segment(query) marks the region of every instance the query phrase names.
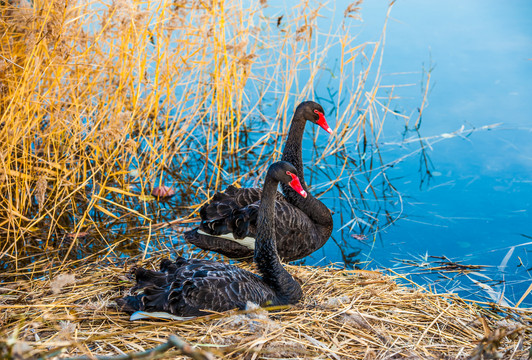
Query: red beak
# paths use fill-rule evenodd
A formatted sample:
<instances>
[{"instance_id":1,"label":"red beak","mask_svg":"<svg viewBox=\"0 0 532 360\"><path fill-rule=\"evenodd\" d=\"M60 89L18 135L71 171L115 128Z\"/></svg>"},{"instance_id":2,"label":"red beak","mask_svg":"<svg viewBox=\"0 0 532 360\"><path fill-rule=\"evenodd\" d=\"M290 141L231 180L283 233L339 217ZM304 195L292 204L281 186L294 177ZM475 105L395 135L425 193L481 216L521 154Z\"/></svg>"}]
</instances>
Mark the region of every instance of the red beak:
<instances>
[{"instance_id":1,"label":"red beak","mask_svg":"<svg viewBox=\"0 0 532 360\"><path fill-rule=\"evenodd\" d=\"M294 174L288 171L286 173L292 177L292 181L289 184L290 186L302 196L305 198L307 197L307 193L303 188L297 176L297 175Z\"/></svg>"},{"instance_id":2,"label":"red beak","mask_svg":"<svg viewBox=\"0 0 532 360\"><path fill-rule=\"evenodd\" d=\"M317 122L318 125L320 126L330 134L332 134L332 130L327 123L323 113L317 110L315 110L315 114L316 112L319 116L319 120Z\"/></svg>"}]
</instances>

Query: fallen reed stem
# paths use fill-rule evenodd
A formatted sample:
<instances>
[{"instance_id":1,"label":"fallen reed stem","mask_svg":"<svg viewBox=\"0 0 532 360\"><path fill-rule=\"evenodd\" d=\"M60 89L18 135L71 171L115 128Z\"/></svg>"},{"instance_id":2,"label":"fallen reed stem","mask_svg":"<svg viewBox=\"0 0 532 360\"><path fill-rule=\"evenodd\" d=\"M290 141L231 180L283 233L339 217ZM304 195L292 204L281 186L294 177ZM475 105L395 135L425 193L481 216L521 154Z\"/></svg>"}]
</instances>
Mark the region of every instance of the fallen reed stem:
<instances>
[{"instance_id":1,"label":"fallen reed stem","mask_svg":"<svg viewBox=\"0 0 532 360\"><path fill-rule=\"evenodd\" d=\"M169 335L167 342L148 350L142 352L132 353L114 356L107 356L95 355L63 358L66 360L125 360L154 358L170 350L177 349L182 354L196 360L212 360L214 359L213 355L200 349L193 348L183 340L175 335Z\"/></svg>"}]
</instances>

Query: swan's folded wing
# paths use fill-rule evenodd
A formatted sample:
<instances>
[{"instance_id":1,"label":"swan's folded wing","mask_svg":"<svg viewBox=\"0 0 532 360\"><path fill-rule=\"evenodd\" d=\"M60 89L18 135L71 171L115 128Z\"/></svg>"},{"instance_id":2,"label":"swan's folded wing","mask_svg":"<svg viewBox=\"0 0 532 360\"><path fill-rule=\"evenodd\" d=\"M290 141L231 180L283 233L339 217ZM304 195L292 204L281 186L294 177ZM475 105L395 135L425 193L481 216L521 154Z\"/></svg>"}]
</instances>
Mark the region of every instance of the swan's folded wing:
<instances>
[{"instance_id":1,"label":"swan's folded wing","mask_svg":"<svg viewBox=\"0 0 532 360\"><path fill-rule=\"evenodd\" d=\"M225 218L231 215L234 210L235 210L241 207L230 198L226 198L221 200L211 201L203 206L200 210L200 215L202 222L208 222Z\"/></svg>"},{"instance_id":2,"label":"swan's folded wing","mask_svg":"<svg viewBox=\"0 0 532 360\"><path fill-rule=\"evenodd\" d=\"M206 234L218 236L230 234L232 238L239 240L251 237L251 238L255 238L256 234L256 226L258 214L258 210L260 206L261 201L257 201L244 206L232 209L231 214L224 217L220 217L207 221L202 218L202 222L200 225L199 229ZM277 193L276 202L276 212L287 212L292 205L289 204L280 193Z\"/></svg>"},{"instance_id":3,"label":"swan's folded wing","mask_svg":"<svg viewBox=\"0 0 532 360\"><path fill-rule=\"evenodd\" d=\"M240 207L243 207L255 202L260 201L262 193L262 188L238 188L234 186L230 186L223 192L228 196Z\"/></svg>"},{"instance_id":4,"label":"swan's folded wing","mask_svg":"<svg viewBox=\"0 0 532 360\"><path fill-rule=\"evenodd\" d=\"M254 251L254 240L256 234L259 200L241 207L233 208L230 215L209 221L203 221L198 228L185 233L185 240L203 249L217 252L231 258L246 259L252 259ZM276 240L279 256L286 261L291 261L303 258L320 248L326 241L330 235L332 224L329 230L323 229L313 221L300 209L288 202L281 193L276 194ZM241 195L247 193L252 194L254 189L238 189L229 187L227 193L234 199L233 195L237 192ZM232 200L233 206L238 202Z\"/></svg>"},{"instance_id":5,"label":"swan's folded wing","mask_svg":"<svg viewBox=\"0 0 532 360\"><path fill-rule=\"evenodd\" d=\"M299 259L309 255L323 246L329 236L324 238L322 229L301 210L295 206L288 203L281 208L276 211L276 218L277 224L283 224L276 227L276 242L280 258L286 261L291 261Z\"/></svg>"},{"instance_id":6,"label":"swan's folded wing","mask_svg":"<svg viewBox=\"0 0 532 360\"><path fill-rule=\"evenodd\" d=\"M323 232L316 223L311 220L301 209L289 203L283 199L282 201L276 201L275 218L275 236L279 257L285 261L291 261L299 259L311 254L322 246L326 241L328 237L323 237ZM249 225L247 229L246 237L254 239L257 235L257 221L256 217L249 217Z\"/></svg>"},{"instance_id":7,"label":"swan's folded wing","mask_svg":"<svg viewBox=\"0 0 532 360\"><path fill-rule=\"evenodd\" d=\"M209 202L202 207L200 211L200 216L203 222L208 222L229 217L234 211L254 203L260 200L262 190L257 188L237 188L233 186L230 186L223 192L216 193Z\"/></svg>"},{"instance_id":8,"label":"swan's folded wing","mask_svg":"<svg viewBox=\"0 0 532 360\"><path fill-rule=\"evenodd\" d=\"M204 267L194 273L191 277L183 278L183 282L177 282L173 284L168 297L168 310L175 314L198 315L210 313L204 309L216 309L216 311L227 311L235 308L244 309L247 301L250 301L261 304L274 297L273 291L264 284L257 275L254 274L237 267L219 263L224 266L215 266L210 270Z\"/></svg>"}]
</instances>

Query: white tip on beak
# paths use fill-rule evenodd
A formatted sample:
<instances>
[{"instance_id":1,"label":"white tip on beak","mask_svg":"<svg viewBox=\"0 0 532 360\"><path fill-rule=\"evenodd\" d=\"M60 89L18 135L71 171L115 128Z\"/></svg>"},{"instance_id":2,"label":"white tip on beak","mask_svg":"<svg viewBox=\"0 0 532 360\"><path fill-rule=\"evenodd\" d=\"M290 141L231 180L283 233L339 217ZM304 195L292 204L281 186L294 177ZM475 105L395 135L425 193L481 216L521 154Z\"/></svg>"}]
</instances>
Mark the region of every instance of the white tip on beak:
<instances>
[{"instance_id":1,"label":"white tip on beak","mask_svg":"<svg viewBox=\"0 0 532 360\"><path fill-rule=\"evenodd\" d=\"M332 130L329 126L326 131L330 134L332 134Z\"/></svg>"}]
</instances>

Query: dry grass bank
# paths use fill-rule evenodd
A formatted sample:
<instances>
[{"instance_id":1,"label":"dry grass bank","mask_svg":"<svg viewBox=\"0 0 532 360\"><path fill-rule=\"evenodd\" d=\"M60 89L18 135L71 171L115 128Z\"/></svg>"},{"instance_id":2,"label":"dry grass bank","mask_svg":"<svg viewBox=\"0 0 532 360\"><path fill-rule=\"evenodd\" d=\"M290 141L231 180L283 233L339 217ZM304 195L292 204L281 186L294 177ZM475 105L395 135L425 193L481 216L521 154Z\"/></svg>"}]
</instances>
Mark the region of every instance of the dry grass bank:
<instances>
[{"instance_id":1,"label":"dry grass bank","mask_svg":"<svg viewBox=\"0 0 532 360\"><path fill-rule=\"evenodd\" d=\"M0 299L0 330L4 356L7 352L6 342L11 338L12 351L26 351L25 357L54 353L63 357L78 355L115 355L148 350L166 341L169 335L176 334L192 345L210 352L216 356L238 359L273 358L385 359L398 358L421 359L486 359L497 354L505 359L526 359L532 340L532 312L498 307L484 308L473 302L468 302L451 295L438 295L416 286L410 287L398 284L397 279L377 272L358 270L351 271L301 266L288 266L288 270L303 283L304 297L301 303L269 314L263 310L241 313L219 314L183 322L158 320L130 322L126 314L118 313L113 307L114 299L121 296L132 284L127 275L132 263L124 265L122 261L115 260L83 265L72 272L36 279L3 283ZM174 358L179 354L173 351L164 354L163 358Z\"/></svg>"}]
</instances>

